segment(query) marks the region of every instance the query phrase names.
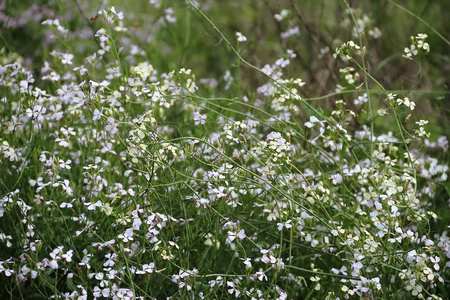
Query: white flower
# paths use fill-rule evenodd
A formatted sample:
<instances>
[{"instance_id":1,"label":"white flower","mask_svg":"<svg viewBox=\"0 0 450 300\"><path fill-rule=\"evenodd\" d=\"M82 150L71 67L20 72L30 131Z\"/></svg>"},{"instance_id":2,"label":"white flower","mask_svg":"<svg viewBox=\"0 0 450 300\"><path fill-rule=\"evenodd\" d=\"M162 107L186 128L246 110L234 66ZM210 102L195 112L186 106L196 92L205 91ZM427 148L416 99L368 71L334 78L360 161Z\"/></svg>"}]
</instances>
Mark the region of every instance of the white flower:
<instances>
[{"instance_id":1,"label":"white flower","mask_svg":"<svg viewBox=\"0 0 450 300\"><path fill-rule=\"evenodd\" d=\"M275 14L274 17L278 22L282 21L284 18L288 16L289 12L288 10L284 9L278 14Z\"/></svg>"},{"instance_id":2,"label":"white flower","mask_svg":"<svg viewBox=\"0 0 450 300\"><path fill-rule=\"evenodd\" d=\"M64 53L62 54L61 55L61 63L64 64L72 65L72 60L74 57L74 55L69 53Z\"/></svg>"},{"instance_id":3,"label":"white flower","mask_svg":"<svg viewBox=\"0 0 450 300\"><path fill-rule=\"evenodd\" d=\"M45 25L49 25L55 28L62 33L64 33L64 34L68 32L68 30L64 28L64 27L60 25L59 20L55 19L49 19L44 21L40 24Z\"/></svg>"},{"instance_id":4,"label":"white flower","mask_svg":"<svg viewBox=\"0 0 450 300\"><path fill-rule=\"evenodd\" d=\"M237 40L240 42L245 42L247 39L242 33L238 32L236 32Z\"/></svg>"},{"instance_id":5,"label":"white flower","mask_svg":"<svg viewBox=\"0 0 450 300\"><path fill-rule=\"evenodd\" d=\"M415 279L412 279L409 283L409 284L410 285L406 286L406 290L411 291L412 295L415 296L417 296L420 292L421 294L422 289L421 285L417 284Z\"/></svg>"},{"instance_id":6,"label":"white flower","mask_svg":"<svg viewBox=\"0 0 450 300\"><path fill-rule=\"evenodd\" d=\"M59 167L62 169L71 169L70 163L71 165L72 161L69 159L65 162L64 160L60 160L59 163Z\"/></svg>"},{"instance_id":7,"label":"white flower","mask_svg":"<svg viewBox=\"0 0 450 300\"><path fill-rule=\"evenodd\" d=\"M84 205L87 205L87 209L90 210L94 210L98 207L101 207L102 205L102 203L99 199L97 202L93 203L89 202L85 202Z\"/></svg>"},{"instance_id":8,"label":"white flower","mask_svg":"<svg viewBox=\"0 0 450 300\"><path fill-rule=\"evenodd\" d=\"M245 231L246 230L242 229L237 233L237 238L238 236L241 240L245 238L246 236Z\"/></svg>"},{"instance_id":9,"label":"white flower","mask_svg":"<svg viewBox=\"0 0 450 300\"><path fill-rule=\"evenodd\" d=\"M166 13L165 19L170 23L175 23L176 21L176 17L174 16L174 12L173 8L167 8L169 9L165 9L165 13Z\"/></svg>"},{"instance_id":10,"label":"white flower","mask_svg":"<svg viewBox=\"0 0 450 300\"><path fill-rule=\"evenodd\" d=\"M94 112L93 120L95 121L100 119L102 115L101 111L100 111L97 109L95 109Z\"/></svg>"},{"instance_id":11,"label":"white flower","mask_svg":"<svg viewBox=\"0 0 450 300\"><path fill-rule=\"evenodd\" d=\"M416 37L416 39L420 40L424 40L429 36L426 34L422 33L418 33Z\"/></svg>"},{"instance_id":12,"label":"white flower","mask_svg":"<svg viewBox=\"0 0 450 300\"><path fill-rule=\"evenodd\" d=\"M53 260L49 262L48 265L49 267L53 269L57 269L58 268L58 264L56 260Z\"/></svg>"},{"instance_id":13,"label":"white flower","mask_svg":"<svg viewBox=\"0 0 450 300\"><path fill-rule=\"evenodd\" d=\"M228 231L228 236L227 241L231 242L235 240L236 238L237 237L242 240L243 239L246 237L244 229L243 229L238 232L238 233L230 231Z\"/></svg>"},{"instance_id":14,"label":"white flower","mask_svg":"<svg viewBox=\"0 0 450 300\"><path fill-rule=\"evenodd\" d=\"M386 109L380 109L377 111L378 115L383 116L388 114Z\"/></svg>"},{"instance_id":15,"label":"white flower","mask_svg":"<svg viewBox=\"0 0 450 300\"><path fill-rule=\"evenodd\" d=\"M114 6L113 5L110 9L111 12L117 16L119 20L122 20L124 16L123 13L124 12L119 12L117 13Z\"/></svg>"},{"instance_id":16,"label":"white flower","mask_svg":"<svg viewBox=\"0 0 450 300\"><path fill-rule=\"evenodd\" d=\"M239 258L244 261L242 262L245 264L246 268L250 268L252 267L251 260L250 258L245 258L247 259Z\"/></svg>"},{"instance_id":17,"label":"white flower","mask_svg":"<svg viewBox=\"0 0 450 300\"><path fill-rule=\"evenodd\" d=\"M369 29L368 34L374 38L377 39L380 37L381 37L382 33L380 29L376 27L372 28L374 29Z\"/></svg>"},{"instance_id":18,"label":"white flower","mask_svg":"<svg viewBox=\"0 0 450 300\"><path fill-rule=\"evenodd\" d=\"M31 118L36 119L40 122L44 121L44 116L42 115L46 112L46 108L41 106L42 105L38 105L34 106L33 110L29 109L26 110L27 116Z\"/></svg>"},{"instance_id":19,"label":"white flower","mask_svg":"<svg viewBox=\"0 0 450 300\"><path fill-rule=\"evenodd\" d=\"M418 50L416 49L415 45L411 45L410 48L406 47L404 49L404 53L403 57L408 58L412 58L413 54L414 56L418 54Z\"/></svg>"},{"instance_id":20,"label":"white flower","mask_svg":"<svg viewBox=\"0 0 450 300\"><path fill-rule=\"evenodd\" d=\"M296 26L292 28L287 30L287 31L281 33L280 35L281 39L286 39L294 35L300 35L300 31L298 26Z\"/></svg>"},{"instance_id":21,"label":"white flower","mask_svg":"<svg viewBox=\"0 0 450 300\"><path fill-rule=\"evenodd\" d=\"M405 97L403 101L403 104L408 107L412 110L414 110L415 106L415 103L412 101L407 97Z\"/></svg>"},{"instance_id":22,"label":"white flower","mask_svg":"<svg viewBox=\"0 0 450 300\"><path fill-rule=\"evenodd\" d=\"M312 128L316 122L317 123L320 122L318 118L314 116L311 116L310 119L310 121L305 123L304 125L309 128Z\"/></svg>"},{"instance_id":23,"label":"white flower","mask_svg":"<svg viewBox=\"0 0 450 300\"><path fill-rule=\"evenodd\" d=\"M260 281L267 281L267 277L264 272L263 272L259 271L261 272L257 272L249 279L253 280L258 279Z\"/></svg>"},{"instance_id":24,"label":"white flower","mask_svg":"<svg viewBox=\"0 0 450 300\"><path fill-rule=\"evenodd\" d=\"M420 39L417 43L418 48L420 48L426 51L427 52L431 51L430 50L429 44L421 40Z\"/></svg>"},{"instance_id":25,"label":"white flower","mask_svg":"<svg viewBox=\"0 0 450 300\"><path fill-rule=\"evenodd\" d=\"M131 240L133 240L133 230L132 228L128 228L124 233L125 234L119 234L118 237L119 238L123 240L123 242L127 242Z\"/></svg>"},{"instance_id":26,"label":"white flower","mask_svg":"<svg viewBox=\"0 0 450 300\"><path fill-rule=\"evenodd\" d=\"M145 264L142 266L142 270L138 270L137 269L136 274L143 274L148 273L150 274L154 272L155 265L153 262L149 264Z\"/></svg>"},{"instance_id":27,"label":"white flower","mask_svg":"<svg viewBox=\"0 0 450 300\"><path fill-rule=\"evenodd\" d=\"M368 98L367 93L364 93L363 96L359 96L358 98L354 100L354 104L356 105L360 105L368 102Z\"/></svg>"},{"instance_id":28,"label":"white flower","mask_svg":"<svg viewBox=\"0 0 450 300\"><path fill-rule=\"evenodd\" d=\"M197 111L195 112L194 113L194 119L195 123L193 124L197 125L201 124L202 125L206 123L207 115L205 114L201 114Z\"/></svg>"},{"instance_id":29,"label":"white flower","mask_svg":"<svg viewBox=\"0 0 450 300\"><path fill-rule=\"evenodd\" d=\"M428 122L427 120L421 120L415 123L419 125L419 126L423 126L429 123Z\"/></svg>"},{"instance_id":30,"label":"white flower","mask_svg":"<svg viewBox=\"0 0 450 300\"><path fill-rule=\"evenodd\" d=\"M292 228L292 223L291 225L292 220L288 220L287 222L283 223L277 223L277 227L279 231L283 230L283 228L290 229L288 228Z\"/></svg>"}]
</instances>

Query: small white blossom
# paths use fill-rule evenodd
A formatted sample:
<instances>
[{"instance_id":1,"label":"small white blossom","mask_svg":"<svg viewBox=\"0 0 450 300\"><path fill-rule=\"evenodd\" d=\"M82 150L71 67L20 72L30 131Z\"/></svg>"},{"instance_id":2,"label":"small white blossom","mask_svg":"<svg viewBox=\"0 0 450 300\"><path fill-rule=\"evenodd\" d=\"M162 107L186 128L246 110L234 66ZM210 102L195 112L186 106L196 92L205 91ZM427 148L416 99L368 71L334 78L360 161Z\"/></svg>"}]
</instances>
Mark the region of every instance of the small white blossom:
<instances>
[{"instance_id":1,"label":"small white blossom","mask_svg":"<svg viewBox=\"0 0 450 300\"><path fill-rule=\"evenodd\" d=\"M195 112L194 113L194 122L195 120L194 124L197 125L201 124L202 125L206 123L207 115L205 114L201 114L197 111Z\"/></svg>"},{"instance_id":2,"label":"small white blossom","mask_svg":"<svg viewBox=\"0 0 450 300\"><path fill-rule=\"evenodd\" d=\"M243 42L247 41L247 39L242 33L238 32L236 32L237 39L239 42Z\"/></svg>"}]
</instances>

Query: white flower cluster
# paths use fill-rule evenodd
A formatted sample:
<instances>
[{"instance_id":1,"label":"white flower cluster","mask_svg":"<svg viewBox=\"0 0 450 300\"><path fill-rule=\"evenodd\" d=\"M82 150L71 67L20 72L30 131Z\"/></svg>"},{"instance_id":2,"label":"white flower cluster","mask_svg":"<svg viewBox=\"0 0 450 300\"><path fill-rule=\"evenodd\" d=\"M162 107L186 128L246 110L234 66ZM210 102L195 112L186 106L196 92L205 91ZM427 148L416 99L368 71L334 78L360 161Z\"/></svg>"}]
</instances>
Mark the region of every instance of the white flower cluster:
<instances>
[{"instance_id":1,"label":"white flower cluster","mask_svg":"<svg viewBox=\"0 0 450 300\"><path fill-rule=\"evenodd\" d=\"M422 33L420 33L415 36L411 36L411 44L409 47L405 47L403 57L408 59L412 59L414 55L415 56L418 55L421 50L428 53L430 51L430 47L428 43L424 41L428 36L429 35Z\"/></svg>"},{"instance_id":2,"label":"white flower cluster","mask_svg":"<svg viewBox=\"0 0 450 300\"><path fill-rule=\"evenodd\" d=\"M335 53L333 55L334 58L337 58L339 55L343 60L347 60L351 59L353 53L357 53L358 54L361 47L354 42L353 41L349 41L345 43L344 43L338 48L335 49Z\"/></svg>"}]
</instances>

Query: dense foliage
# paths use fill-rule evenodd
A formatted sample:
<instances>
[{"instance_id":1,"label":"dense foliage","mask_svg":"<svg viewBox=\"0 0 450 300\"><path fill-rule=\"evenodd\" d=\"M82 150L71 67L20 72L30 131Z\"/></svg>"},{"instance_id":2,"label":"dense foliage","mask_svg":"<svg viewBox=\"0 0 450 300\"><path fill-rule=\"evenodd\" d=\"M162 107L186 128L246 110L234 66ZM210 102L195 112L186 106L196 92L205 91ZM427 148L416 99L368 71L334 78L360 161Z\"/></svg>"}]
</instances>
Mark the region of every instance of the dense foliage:
<instances>
[{"instance_id":1,"label":"dense foliage","mask_svg":"<svg viewBox=\"0 0 450 300\"><path fill-rule=\"evenodd\" d=\"M390 1L318 1L134 1L100 1L53 1L0 2L0 117L0 299L351 299L448 299L450 267L448 153L449 58L448 20L430 17L444 10L447 1L409 1L409 7Z\"/></svg>"}]
</instances>

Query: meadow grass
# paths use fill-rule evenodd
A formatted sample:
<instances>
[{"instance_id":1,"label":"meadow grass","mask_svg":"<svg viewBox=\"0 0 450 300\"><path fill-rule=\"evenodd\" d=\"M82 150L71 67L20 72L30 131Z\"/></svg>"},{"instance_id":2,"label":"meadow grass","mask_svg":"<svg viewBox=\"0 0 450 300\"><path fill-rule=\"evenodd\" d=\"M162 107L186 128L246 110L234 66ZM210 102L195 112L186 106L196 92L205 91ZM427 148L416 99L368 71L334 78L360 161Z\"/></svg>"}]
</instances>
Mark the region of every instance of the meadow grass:
<instances>
[{"instance_id":1,"label":"meadow grass","mask_svg":"<svg viewBox=\"0 0 450 300\"><path fill-rule=\"evenodd\" d=\"M375 4L340 1L302 3L295 1L147 1L128 4L108 0L94 5L88 1L7 4L0 11L5 28L1 31L0 72L0 299L400 299L448 299L450 265L448 155L448 92L445 64L449 64L446 23L439 19L426 19L446 4L413 2L407 7L391 1ZM405 28L394 27L393 15Z\"/></svg>"}]
</instances>

